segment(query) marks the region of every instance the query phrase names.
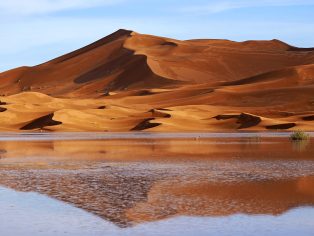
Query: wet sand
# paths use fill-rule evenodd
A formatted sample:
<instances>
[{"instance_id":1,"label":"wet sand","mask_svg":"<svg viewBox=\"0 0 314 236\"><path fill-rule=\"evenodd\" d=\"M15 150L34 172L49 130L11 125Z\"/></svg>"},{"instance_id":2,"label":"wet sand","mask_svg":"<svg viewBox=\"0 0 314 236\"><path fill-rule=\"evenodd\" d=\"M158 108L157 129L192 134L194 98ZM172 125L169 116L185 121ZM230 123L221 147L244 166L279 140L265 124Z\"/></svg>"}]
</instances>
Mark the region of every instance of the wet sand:
<instances>
[{"instance_id":1,"label":"wet sand","mask_svg":"<svg viewBox=\"0 0 314 236\"><path fill-rule=\"evenodd\" d=\"M314 229L313 213L314 199L314 146L313 140L302 142L290 142L287 133L253 133L181 134L175 138L173 134L147 134L137 133L128 135L116 134L108 138L104 138L105 134L90 134L75 133L66 135L54 134L26 134L20 135L0 134L0 185L11 190L2 189L1 212L6 212L7 217L23 222L16 228L10 227L10 221L1 219L0 229L17 236L22 231L26 235L52 235L53 231L65 232L69 235L79 235L80 222L84 222L87 231L80 232L88 232L92 235L160 235L162 230L162 235L245 235L287 235L311 235ZM46 210L55 207L59 210L55 216L55 210ZM33 228L26 225L36 223ZM65 224L64 219L70 220ZM45 234L39 234L43 230ZM52 218L54 223L50 224Z\"/></svg>"}]
</instances>

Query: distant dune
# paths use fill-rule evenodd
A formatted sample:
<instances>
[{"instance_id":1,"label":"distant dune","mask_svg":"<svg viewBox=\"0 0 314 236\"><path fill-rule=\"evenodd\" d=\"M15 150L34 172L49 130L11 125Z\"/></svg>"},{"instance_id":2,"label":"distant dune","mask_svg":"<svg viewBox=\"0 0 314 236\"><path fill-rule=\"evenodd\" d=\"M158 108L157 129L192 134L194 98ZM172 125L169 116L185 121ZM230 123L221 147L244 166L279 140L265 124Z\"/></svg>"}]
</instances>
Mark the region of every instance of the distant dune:
<instances>
[{"instance_id":1,"label":"distant dune","mask_svg":"<svg viewBox=\"0 0 314 236\"><path fill-rule=\"evenodd\" d=\"M73 52L34 67L22 67L0 73L0 116L1 120L0 127L1 131L32 130L63 131L220 131L243 130L314 130L314 48L296 48L278 40L236 42L225 40L190 40L184 41L142 34L125 30L118 31L92 44Z\"/></svg>"}]
</instances>

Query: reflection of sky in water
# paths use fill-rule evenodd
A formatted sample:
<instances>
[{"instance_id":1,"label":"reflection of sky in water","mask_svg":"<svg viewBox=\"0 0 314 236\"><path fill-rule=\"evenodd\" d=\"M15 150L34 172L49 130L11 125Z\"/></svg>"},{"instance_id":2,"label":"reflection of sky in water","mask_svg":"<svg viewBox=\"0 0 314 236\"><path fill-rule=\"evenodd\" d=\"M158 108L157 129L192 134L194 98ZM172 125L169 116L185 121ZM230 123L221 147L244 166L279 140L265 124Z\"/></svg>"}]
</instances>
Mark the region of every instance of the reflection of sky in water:
<instances>
[{"instance_id":1,"label":"reflection of sky in water","mask_svg":"<svg viewBox=\"0 0 314 236\"><path fill-rule=\"evenodd\" d=\"M32 141L13 141L25 135L4 137L0 144L0 185L14 190L38 193L22 193L0 188L0 235L35 235L136 235L184 235L311 235L314 230L314 209L309 207L314 205L314 149L313 140L300 143L290 142L288 134L280 134L280 137L258 137L254 134L243 134L230 138L224 134L216 134L210 137L204 137L172 139L144 137L149 134L131 134L137 138L122 139L98 139L94 140L96 134L79 135L75 138L88 140L71 140L74 134L68 134L66 142L62 136L48 134L45 140L38 140L42 135L31 135Z\"/></svg>"},{"instance_id":2,"label":"reflection of sky in water","mask_svg":"<svg viewBox=\"0 0 314 236\"><path fill-rule=\"evenodd\" d=\"M278 235L293 236L297 235L306 236L312 236L314 231L314 208L299 208L289 211L282 215L276 216L258 215L254 216L240 215L234 215L226 217L178 217L156 222L137 225L130 228L122 229L89 213L66 204L35 193L20 193L6 189L0 188L0 228L1 235L10 236L34 236L38 235L45 236L65 235L74 236L82 236L91 235L95 236L128 235L133 236L137 235L154 236L172 236L174 235L187 236L223 235L242 236L250 235L263 236L267 235L271 236Z\"/></svg>"}]
</instances>

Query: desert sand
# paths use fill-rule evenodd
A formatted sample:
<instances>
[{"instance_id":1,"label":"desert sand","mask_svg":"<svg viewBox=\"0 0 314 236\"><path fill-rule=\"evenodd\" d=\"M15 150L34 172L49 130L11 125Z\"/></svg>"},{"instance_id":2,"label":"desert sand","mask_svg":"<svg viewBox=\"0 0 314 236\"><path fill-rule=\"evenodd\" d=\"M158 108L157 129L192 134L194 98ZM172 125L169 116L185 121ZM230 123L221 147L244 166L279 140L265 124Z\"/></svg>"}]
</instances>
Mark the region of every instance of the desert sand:
<instances>
[{"instance_id":1,"label":"desert sand","mask_svg":"<svg viewBox=\"0 0 314 236\"><path fill-rule=\"evenodd\" d=\"M314 48L296 48L278 40L237 42L225 40L178 40L142 34L126 30L120 30L96 42L78 50L34 67L22 67L0 73L0 131L130 131L198 131L273 130L314 130Z\"/></svg>"}]
</instances>

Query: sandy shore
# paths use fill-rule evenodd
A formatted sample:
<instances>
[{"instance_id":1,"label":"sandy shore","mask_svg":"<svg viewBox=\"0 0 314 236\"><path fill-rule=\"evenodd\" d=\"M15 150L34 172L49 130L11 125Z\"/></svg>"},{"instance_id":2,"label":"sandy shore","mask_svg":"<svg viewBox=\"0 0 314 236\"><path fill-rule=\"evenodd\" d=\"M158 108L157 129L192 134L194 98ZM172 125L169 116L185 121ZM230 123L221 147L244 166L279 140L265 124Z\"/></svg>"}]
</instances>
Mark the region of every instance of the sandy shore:
<instances>
[{"instance_id":1,"label":"sandy shore","mask_svg":"<svg viewBox=\"0 0 314 236\"><path fill-rule=\"evenodd\" d=\"M210 139L214 140L215 138L219 139L246 138L284 138L288 139L292 132L256 132L252 131L253 132L185 132L0 132L0 141L43 141L66 140L116 140L138 140L136 139L145 140L151 140L166 139L181 140L179 139L188 140L195 140ZM306 132L312 137L314 136L314 132Z\"/></svg>"}]
</instances>

